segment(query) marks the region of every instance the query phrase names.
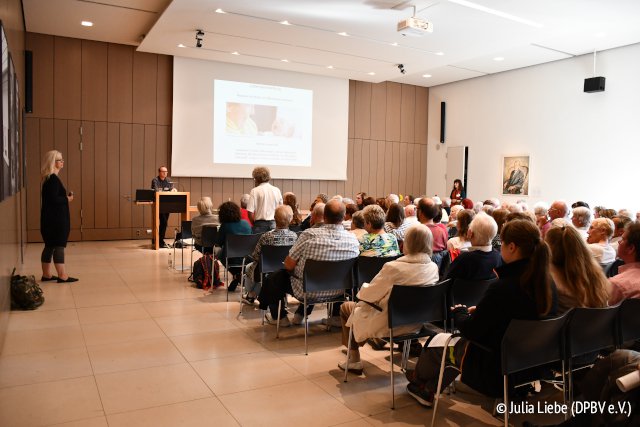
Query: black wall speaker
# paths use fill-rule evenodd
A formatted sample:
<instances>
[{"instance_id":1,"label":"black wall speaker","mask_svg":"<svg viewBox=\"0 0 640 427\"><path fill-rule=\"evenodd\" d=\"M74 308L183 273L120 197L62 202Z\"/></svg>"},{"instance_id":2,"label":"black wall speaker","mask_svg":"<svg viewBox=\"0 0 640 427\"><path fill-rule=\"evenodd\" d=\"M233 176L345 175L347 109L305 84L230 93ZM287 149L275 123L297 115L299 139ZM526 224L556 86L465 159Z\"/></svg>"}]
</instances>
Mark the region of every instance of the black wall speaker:
<instances>
[{"instance_id":1,"label":"black wall speaker","mask_svg":"<svg viewBox=\"0 0 640 427\"><path fill-rule=\"evenodd\" d=\"M32 51L25 50L25 109L26 113L33 113L33 55Z\"/></svg>"},{"instance_id":2,"label":"black wall speaker","mask_svg":"<svg viewBox=\"0 0 640 427\"><path fill-rule=\"evenodd\" d=\"M445 122L446 108L446 104L443 100L443 102L441 102L441 110L440 131L440 143L444 144L445 140Z\"/></svg>"},{"instance_id":3,"label":"black wall speaker","mask_svg":"<svg viewBox=\"0 0 640 427\"><path fill-rule=\"evenodd\" d=\"M588 93L597 92L601 92L605 90L605 77L594 77L592 78L588 78L584 80L584 92Z\"/></svg>"}]
</instances>

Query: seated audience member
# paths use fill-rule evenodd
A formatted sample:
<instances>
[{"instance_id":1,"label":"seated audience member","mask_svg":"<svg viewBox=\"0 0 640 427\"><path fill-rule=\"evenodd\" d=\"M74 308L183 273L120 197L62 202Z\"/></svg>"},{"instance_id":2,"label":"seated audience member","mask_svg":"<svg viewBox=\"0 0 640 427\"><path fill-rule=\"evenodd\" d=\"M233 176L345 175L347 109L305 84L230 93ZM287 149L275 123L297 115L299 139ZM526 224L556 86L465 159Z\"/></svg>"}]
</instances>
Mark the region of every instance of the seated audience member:
<instances>
[{"instance_id":1,"label":"seated audience member","mask_svg":"<svg viewBox=\"0 0 640 427\"><path fill-rule=\"evenodd\" d=\"M610 239L612 238L614 230L614 225L612 219L601 217L603 218L597 218L592 222L588 232L588 237L587 239L588 247L598 263L603 264L608 264L614 261L616 257L616 254L610 244Z\"/></svg>"},{"instance_id":2,"label":"seated audience member","mask_svg":"<svg viewBox=\"0 0 640 427\"><path fill-rule=\"evenodd\" d=\"M493 249L491 242L497 231L497 224L493 218L483 213L480 213L474 217L469 226L467 234L471 244L466 250L461 252L454 260L449 267L446 274L446 278L456 279L479 280L484 280L491 279L495 277L494 269L501 265L501 258L499 253Z\"/></svg>"},{"instance_id":3,"label":"seated audience member","mask_svg":"<svg viewBox=\"0 0 640 427\"><path fill-rule=\"evenodd\" d=\"M520 207L523 212L525 212L529 211L529 208L527 202L523 199L519 199L516 204Z\"/></svg>"},{"instance_id":4,"label":"seated audience member","mask_svg":"<svg viewBox=\"0 0 640 427\"><path fill-rule=\"evenodd\" d=\"M600 218L601 216L601 210L602 212L605 208L602 206L595 206L593 209L594 219L596 218Z\"/></svg>"},{"instance_id":5,"label":"seated audience member","mask_svg":"<svg viewBox=\"0 0 640 427\"><path fill-rule=\"evenodd\" d=\"M461 204L462 205L464 209L474 209L474 204L472 200L467 198L463 198L465 199L462 199Z\"/></svg>"},{"instance_id":6,"label":"seated audience member","mask_svg":"<svg viewBox=\"0 0 640 427\"><path fill-rule=\"evenodd\" d=\"M324 207L324 224L304 231L297 239L283 265L290 275L279 275L279 279L264 283L259 297L261 310L269 308L271 313L267 313L267 321L271 324L276 324L278 315L278 303L288 292L301 301L303 300L303 289L302 280L305 263L309 259L329 261L339 261L354 258L359 255L359 243L353 235L345 230L342 224L345 212L345 206L336 200L330 200ZM325 291L318 293L307 293L308 300L328 298L343 294L339 291ZM294 315L293 324L302 324L304 313L304 306L300 303ZM288 319L286 309L282 307L280 326L288 326L292 323ZM313 305L308 305L307 310L307 316L313 309Z\"/></svg>"},{"instance_id":7,"label":"seated audience member","mask_svg":"<svg viewBox=\"0 0 640 427\"><path fill-rule=\"evenodd\" d=\"M442 202L442 208L444 209L448 216L450 216L451 208L451 198L447 197L445 197Z\"/></svg>"},{"instance_id":8,"label":"seated audience member","mask_svg":"<svg viewBox=\"0 0 640 427\"><path fill-rule=\"evenodd\" d=\"M470 247L471 243L469 240L467 235L471 221L475 218L475 212L472 210L467 210L465 209L458 212L456 218L456 228L457 232L456 237L450 238L447 243L447 248L450 250L459 250Z\"/></svg>"},{"instance_id":9,"label":"seated audience member","mask_svg":"<svg viewBox=\"0 0 640 427\"><path fill-rule=\"evenodd\" d=\"M583 201L576 201L578 202L574 202L571 206L571 208L582 207L590 208L589 204Z\"/></svg>"},{"instance_id":10,"label":"seated audience member","mask_svg":"<svg viewBox=\"0 0 640 427\"><path fill-rule=\"evenodd\" d=\"M312 226L311 221L312 213L315 207L318 203L321 203L326 204L328 200L328 196L323 193L319 193L316 197L315 199L312 203L310 207L310 211L308 215L303 221L301 225L301 230L305 230L311 227Z\"/></svg>"},{"instance_id":11,"label":"seated audience member","mask_svg":"<svg viewBox=\"0 0 640 427\"><path fill-rule=\"evenodd\" d=\"M453 205L449 217L449 222L447 223L448 233L448 237L451 238L455 237L457 234L457 214L465 208L461 205Z\"/></svg>"},{"instance_id":12,"label":"seated audience member","mask_svg":"<svg viewBox=\"0 0 640 427\"><path fill-rule=\"evenodd\" d=\"M315 203L315 205L310 214L310 228L316 228L322 226L324 223L324 218L325 204L321 202Z\"/></svg>"},{"instance_id":13,"label":"seated audience member","mask_svg":"<svg viewBox=\"0 0 640 427\"><path fill-rule=\"evenodd\" d=\"M551 221L558 218L568 218L569 212L569 208L566 202L561 200L557 200L552 203L548 211L549 219Z\"/></svg>"},{"instance_id":14,"label":"seated audience member","mask_svg":"<svg viewBox=\"0 0 640 427\"><path fill-rule=\"evenodd\" d=\"M508 209L510 213L520 213L524 212L521 205L517 204L509 204Z\"/></svg>"},{"instance_id":15,"label":"seated audience member","mask_svg":"<svg viewBox=\"0 0 640 427\"><path fill-rule=\"evenodd\" d=\"M404 236L407 230L413 223L405 220L405 208L399 204L395 203L390 205L388 212L387 210L386 221L384 227L385 232L389 233L395 236L398 241L400 242L404 240Z\"/></svg>"},{"instance_id":16,"label":"seated audience member","mask_svg":"<svg viewBox=\"0 0 640 427\"><path fill-rule=\"evenodd\" d=\"M329 200L328 196L327 195L323 193L320 193L316 196L315 201L317 203L322 203L326 204Z\"/></svg>"},{"instance_id":17,"label":"seated audience member","mask_svg":"<svg viewBox=\"0 0 640 427\"><path fill-rule=\"evenodd\" d=\"M548 215L548 211L549 209L546 203L542 202L538 202L534 207L534 214L536 218L536 223L541 231L542 236L544 237L546 233L551 226L551 224Z\"/></svg>"},{"instance_id":18,"label":"seated audience member","mask_svg":"<svg viewBox=\"0 0 640 427\"><path fill-rule=\"evenodd\" d=\"M633 221L628 217L620 214L612 219L614 225L614 232L613 237L610 242L613 249L617 252L618 246L624 232L625 228L628 224Z\"/></svg>"},{"instance_id":19,"label":"seated audience member","mask_svg":"<svg viewBox=\"0 0 640 427\"><path fill-rule=\"evenodd\" d=\"M396 204L400 203L400 200L398 195L393 193L390 193L386 198L386 207L385 211L388 210L388 209L390 205L395 203Z\"/></svg>"},{"instance_id":20,"label":"seated audience member","mask_svg":"<svg viewBox=\"0 0 640 427\"><path fill-rule=\"evenodd\" d=\"M493 249L499 252L501 245L500 235L502 228L506 221L509 213L508 210L499 208L494 210L492 216L496 222L498 229L496 235L493 239L491 244L492 244Z\"/></svg>"},{"instance_id":21,"label":"seated audience member","mask_svg":"<svg viewBox=\"0 0 640 427\"><path fill-rule=\"evenodd\" d=\"M358 210L360 210L364 208L364 200L367 196L365 192L361 192L356 194L356 198L355 202L358 207Z\"/></svg>"},{"instance_id":22,"label":"seated audience member","mask_svg":"<svg viewBox=\"0 0 640 427\"><path fill-rule=\"evenodd\" d=\"M600 265L594 259L580 233L573 226L553 227L546 233L545 240L551 251L551 275L556 287L558 296L558 314L563 313L574 307L590 307L595 308L607 306L607 280Z\"/></svg>"},{"instance_id":23,"label":"seated audience member","mask_svg":"<svg viewBox=\"0 0 640 427\"><path fill-rule=\"evenodd\" d=\"M274 216L276 223L276 229L270 231L263 234L258 241L251 257L254 261L247 266L245 276L245 285L246 293L242 300L247 304L252 305L260 291L260 259L263 247L268 245L273 246L289 246L294 244L297 239L297 234L289 229L289 225L293 217L293 211L289 205L281 205L276 208Z\"/></svg>"},{"instance_id":24,"label":"seated audience member","mask_svg":"<svg viewBox=\"0 0 640 427\"><path fill-rule=\"evenodd\" d=\"M197 208L200 214L192 219L191 229L194 242L195 249L202 253L213 253L213 248L202 248L202 229L204 225L216 223L216 217L212 214L213 208L212 200L208 197L202 197L197 204Z\"/></svg>"},{"instance_id":25,"label":"seated audience member","mask_svg":"<svg viewBox=\"0 0 640 427\"><path fill-rule=\"evenodd\" d=\"M222 248L218 258L224 263L226 256L226 239L227 235L245 235L252 234L252 229L248 222L241 219L240 209L238 205L233 202L229 201L219 205L219 216L220 226L218 232L216 245ZM233 292L239 283L241 270L241 267L230 267L229 271L233 276L233 280L228 286L228 291ZM233 258L228 260L230 264L240 264L242 259Z\"/></svg>"},{"instance_id":26,"label":"seated audience member","mask_svg":"<svg viewBox=\"0 0 640 427\"><path fill-rule=\"evenodd\" d=\"M369 205L377 204L376 203L376 199L370 195L363 200L363 208Z\"/></svg>"},{"instance_id":27,"label":"seated audience member","mask_svg":"<svg viewBox=\"0 0 640 427\"><path fill-rule=\"evenodd\" d=\"M438 207L431 198L421 198L418 207L418 220L429 228L433 236L433 250L432 259L439 267L445 254L447 247L448 235L445 227L440 224L435 224L434 219L439 215L439 209Z\"/></svg>"},{"instance_id":28,"label":"seated audience member","mask_svg":"<svg viewBox=\"0 0 640 427\"><path fill-rule=\"evenodd\" d=\"M481 211L483 206L483 202L476 202L474 205L473 210L474 210L476 214L480 212Z\"/></svg>"},{"instance_id":29,"label":"seated audience member","mask_svg":"<svg viewBox=\"0 0 640 427\"><path fill-rule=\"evenodd\" d=\"M294 232L301 231L302 217L299 212L298 207L297 199L294 193L290 192L286 192L283 197L283 204L290 207L292 211L292 218L289 225L289 229Z\"/></svg>"},{"instance_id":30,"label":"seated audience member","mask_svg":"<svg viewBox=\"0 0 640 427\"><path fill-rule=\"evenodd\" d=\"M512 221L517 219L521 220L525 220L533 222L535 224L536 222L535 217L533 213L527 212L509 212L506 218L506 222Z\"/></svg>"},{"instance_id":31,"label":"seated audience member","mask_svg":"<svg viewBox=\"0 0 640 427\"><path fill-rule=\"evenodd\" d=\"M346 302L342 304L340 311L342 326L342 344L348 346L349 328L353 328L353 336L349 358L349 370L362 373L363 365L360 356L359 348L370 338L380 338L388 336L388 301L393 285L414 285L435 284L438 280L438 268L431 260L432 234L425 225L415 225L406 232L403 250L405 255L396 260L386 263L378 274L368 283L364 283L357 295L359 302ZM415 328L393 330L395 335L412 332ZM377 305L383 311L378 311L364 301ZM345 369L344 360L337 364L341 369Z\"/></svg>"},{"instance_id":32,"label":"seated audience member","mask_svg":"<svg viewBox=\"0 0 640 427\"><path fill-rule=\"evenodd\" d=\"M602 209L600 212L600 217L603 218L607 218L612 219L619 214L617 212L615 209L606 208L608 209Z\"/></svg>"},{"instance_id":33,"label":"seated audience member","mask_svg":"<svg viewBox=\"0 0 640 427\"><path fill-rule=\"evenodd\" d=\"M483 212L490 216L492 216L493 212L496 209L491 205L484 204L481 210Z\"/></svg>"},{"instance_id":34,"label":"seated audience member","mask_svg":"<svg viewBox=\"0 0 640 427\"><path fill-rule=\"evenodd\" d=\"M362 210L355 212L352 216L351 229L348 231L351 233L360 241L362 237L366 234L364 218Z\"/></svg>"},{"instance_id":35,"label":"seated audience member","mask_svg":"<svg viewBox=\"0 0 640 427\"><path fill-rule=\"evenodd\" d=\"M583 238L586 242L588 235L588 231L591 221L591 210L588 208L580 206L580 207L573 208L571 222L578 232Z\"/></svg>"},{"instance_id":36,"label":"seated audience member","mask_svg":"<svg viewBox=\"0 0 640 427\"><path fill-rule=\"evenodd\" d=\"M241 196L240 203L241 219L242 219L246 221L252 226L253 226L253 222L250 218L247 208L248 203L251 197L249 194L244 194Z\"/></svg>"},{"instance_id":37,"label":"seated audience member","mask_svg":"<svg viewBox=\"0 0 640 427\"><path fill-rule=\"evenodd\" d=\"M631 212L628 209L624 208L618 210L618 216L621 216L629 218L630 220L634 220L633 219Z\"/></svg>"},{"instance_id":38,"label":"seated audience member","mask_svg":"<svg viewBox=\"0 0 640 427\"><path fill-rule=\"evenodd\" d=\"M343 222L343 226L345 230L349 230L351 229L352 217L354 213L358 211L358 209L357 205L353 204L345 204L346 213L345 214L345 219Z\"/></svg>"},{"instance_id":39,"label":"seated audience member","mask_svg":"<svg viewBox=\"0 0 640 427\"><path fill-rule=\"evenodd\" d=\"M549 272L550 249L542 239L538 228L533 221L515 220L504 224L501 237L503 265L498 268L498 280L490 286L483 298L474 309L459 304L452 308L455 321L463 336L447 353L446 366L442 384L444 388L461 373L461 381L479 392L495 397L503 396L503 377L501 373L501 341L511 319L538 319L555 315L555 292ZM409 383L406 390L422 405L431 406L437 386L443 347L425 347L414 369L406 372ZM489 351L479 347L475 343L489 349Z\"/></svg>"},{"instance_id":40,"label":"seated audience member","mask_svg":"<svg viewBox=\"0 0 640 427\"><path fill-rule=\"evenodd\" d=\"M405 220L409 225L410 226L419 222L418 221L416 214L416 206L412 204L411 205L405 206L404 211L405 216Z\"/></svg>"},{"instance_id":41,"label":"seated audience member","mask_svg":"<svg viewBox=\"0 0 640 427\"><path fill-rule=\"evenodd\" d=\"M403 208L404 207L414 204L414 196L410 195L405 195L402 201Z\"/></svg>"},{"instance_id":42,"label":"seated audience member","mask_svg":"<svg viewBox=\"0 0 640 427\"><path fill-rule=\"evenodd\" d=\"M392 234L384 232L385 214L381 207L374 205L370 205L363 209L364 228L368 232L359 239L359 247L360 255L364 256L383 257L400 255L399 247L396 237Z\"/></svg>"},{"instance_id":43,"label":"seated audience member","mask_svg":"<svg viewBox=\"0 0 640 427\"><path fill-rule=\"evenodd\" d=\"M613 277L609 279L608 294L609 292L609 304L613 305L627 298L640 298L640 223L636 222L632 222L626 226L621 240L619 241L617 255L625 263L618 268L619 273Z\"/></svg>"},{"instance_id":44,"label":"seated audience member","mask_svg":"<svg viewBox=\"0 0 640 427\"><path fill-rule=\"evenodd\" d=\"M387 209L387 202L386 198L378 198L375 200L375 204L376 204L382 208L385 213L386 213Z\"/></svg>"}]
</instances>

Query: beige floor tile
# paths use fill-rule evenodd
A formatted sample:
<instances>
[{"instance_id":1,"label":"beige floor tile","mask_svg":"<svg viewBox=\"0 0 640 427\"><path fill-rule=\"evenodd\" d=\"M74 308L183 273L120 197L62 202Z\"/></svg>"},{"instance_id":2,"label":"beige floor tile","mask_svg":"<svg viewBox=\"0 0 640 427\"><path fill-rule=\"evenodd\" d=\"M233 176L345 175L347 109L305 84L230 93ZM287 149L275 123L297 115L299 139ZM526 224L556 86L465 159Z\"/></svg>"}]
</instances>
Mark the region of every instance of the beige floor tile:
<instances>
[{"instance_id":1,"label":"beige floor tile","mask_svg":"<svg viewBox=\"0 0 640 427\"><path fill-rule=\"evenodd\" d=\"M35 311L23 311L25 312L12 311L10 315L10 320L8 330L15 331L52 328L79 325L76 309L63 309L65 310Z\"/></svg>"},{"instance_id":2,"label":"beige floor tile","mask_svg":"<svg viewBox=\"0 0 640 427\"><path fill-rule=\"evenodd\" d=\"M124 286L111 286L87 288L74 288L73 291L74 298L77 307L89 307L113 305L128 304L139 302L138 301L128 288Z\"/></svg>"},{"instance_id":3,"label":"beige floor tile","mask_svg":"<svg viewBox=\"0 0 640 427\"><path fill-rule=\"evenodd\" d=\"M161 366L173 364L184 363L184 358L168 338L164 337L144 340L95 346L89 346L87 348L93 369L96 374L138 369L156 366Z\"/></svg>"},{"instance_id":4,"label":"beige floor tile","mask_svg":"<svg viewBox=\"0 0 640 427\"><path fill-rule=\"evenodd\" d=\"M191 362L194 368L212 390L219 396L226 394L274 386L304 379L301 375L292 368L270 352L262 352L237 356Z\"/></svg>"},{"instance_id":5,"label":"beige floor tile","mask_svg":"<svg viewBox=\"0 0 640 427\"><path fill-rule=\"evenodd\" d=\"M180 316L201 313L209 313L214 311L211 304L206 302L199 298L194 299L186 299L162 301L144 302L143 306L150 316L155 318L160 317L165 317Z\"/></svg>"},{"instance_id":6,"label":"beige floor tile","mask_svg":"<svg viewBox=\"0 0 640 427\"><path fill-rule=\"evenodd\" d=\"M207 398L181 403L111 415L108 415L109 427L173 427L177 426L184 427L199 427L213 425L217 427L235 426L239 426L239 424L216 398Z\"/></svg>"},{"instance_id":7,"label":"beige floor tile","mask_svg":"<svg viewBox=\"0 0 640 427\"><path fill-rule=\"evenodd\" d=\"M222 357L239 354L254 353L264 351L264 347L253 340L241 331L237 329L229 330L187 335L175 336L171 338L175 345L188 361L192 361Z\"/></svg>"},{"instance_id":8,"label":"beige floor tile","mask_svg":"<svg viewBox=\"0 0 640 427\"><path fill-rule=\"evenodd\" d=\"M38 312L44 311L68 309L75 308L75 301L73 298L73 294L70 286L54 283L45 282L40 284L41 288L43 291L45 300L44 304L37 309Z\"/></svg>"},{"instance_id":9,"label":"beige floor tile","mask_svg":"<svg viewBox=\"0 0 640 427\"><path fill-rule=\"evenodd\" d=\"M93 374L87 353L84 348L77 348L35 353L31 353L0 357L0 387L31 384L35 383L88 376Z\"/></svg>"},{"instance_id":10,"label":"beige floor tile","mask_svg":"<svg viewBox=\"0 0 640 427\"><path fill-rule=\"evenodd\" d=\"M93 418L74 421L58 424L53 425L50 427L108 427L107 418L103 416L101 417Z\"/></svg>"},{"instance_id":11,"label":"beige floor tile","mask_svg":"<svg viewBox=\"0 0 640 427\"><path fill-rule=\"evenodd\" d=\"M175 336L202 333L227 330L234 330L238 328L227 320L221 318L220 314L214 313L197 313L191 315L155 318L155 320L167 336Z\"/></svg>"},{"instance_id":12,"label":"beige floor tile","mask_svg":"<svg viewBox=\"0 0 640 427\"><path fill-rule=\"evenodd\" d=\"M78 325L56 328L19 331L8 331L6 336L2 354L4 356L16 354L34 353L64 349L77 348L85 348L85 343L81 328Z\"/></svg>"},{"instance_id":13,"label":"beige floor tile","mask_svg":"<svg viewBox=\"0 0 640 427\"><path fill-rule=\"evenodd\" d=\"M82 326L87 345L99 345L135 341L145 339L164 337L165 335L155 322L150 319L143 319L120 322L116 322L84 325Z\"/></svg>"},{"instance_id":14,"label":"beige floor tile","mask_svg":"<svg viewBox=\"0 0 640 427\"><path fill-rule=\"evenodd\" d=\"M360 417L314 384L307 380L249 391L225 395L219 397L222 402L242 426L270 425L274 420L282 420L285 413L287 425L322 426L329 426L359 419Z\"/></svg>"},{"instance_id":15,"label":"beige floor tile","mask_svg":"<svg viewBox=\"0 0 640 427\"><path fill-rule=\"evenodd\" d=\"M310 341L308 356L304 354L304 342L298 347L284 349L272 350L278 355L288 364L299 372L308 377L320 375L325 375L330 371L339 369L336 364L342 360L344 356L340 350L340 341L338 336L333 336L331 340L326 341L327 337L323 337L323 342L321 343Z\"/></svg>"},{"instance_id":16,"label":"beige floor tile","mask_svg":"<svg viewBox=\"0 0 640 427\"><path fill-rule=\"evenodd\" d=\"M193 400L212 396L211 391L194 371L191 366L186 364L181 364L149 368L138 370L96 375L96 380L102 401L105 413L110 414Z\"/></svg>"},{"instance_id":17,"label":"beige floor tile","mask_svg":"<svg viewBox=\"0 0 640 427\"><path fill-rule=\"evenodd\" d=\"M175 286L158 288L151 288L147 287L141 288L131 287L132 291L136 299L141 302L160 301L175 300L187 298L195 298L201 294L202 290L196 290L188 289L176 284Z\"/></svg>"},{"instance_id":18,"label":"beige floor tile","mask_svg":"<svg viewBox=\"0 0 640 427\"><path fill-rule=\"evenodd\" d=\"M92 324L112 322L145 319L151 318L141 303L133 303L135 304L112 305L108 306L80 308L77 311L79 320L81 324Z\"/></svg>"},{"instance_id":19,"label":"beige floor tile","mask_svg":"<svg viewBox=\"0 0 640 427\"><path fill-rule=\"evenodd\" d=\"M76 420L80 420L98 417L104 415L94 377L84 377L71 379L0 389L0 425L14 427L44 426Z\"/></svg>"},{"instance_id":20,"label":"beige floor tile","mask_svg":"<svg viewBox=\"0 0 640 427\"><path fill-rule=\"evenodd\" d=\"M337 424L332 427L369 427L372 425L365 419L358 419L358 420L347 422L348 423Z\"/></svg>"}]
</instances>

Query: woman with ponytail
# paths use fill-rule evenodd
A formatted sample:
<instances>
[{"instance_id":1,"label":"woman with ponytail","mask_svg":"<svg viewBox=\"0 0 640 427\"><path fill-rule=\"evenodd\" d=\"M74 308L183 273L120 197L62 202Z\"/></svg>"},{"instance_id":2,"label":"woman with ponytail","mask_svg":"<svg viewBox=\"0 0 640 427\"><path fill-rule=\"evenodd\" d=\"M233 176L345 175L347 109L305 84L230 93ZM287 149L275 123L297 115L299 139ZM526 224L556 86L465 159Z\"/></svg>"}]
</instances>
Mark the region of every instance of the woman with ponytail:
<instances>
[{"instance_id":1,"label":"woman with ponytail","mask_svg":"<svg viewBox=\"0 0 640 427\"><path fill-rule=\"evenodd\" d=\"M482 300L474 307L459 305L452 307L455 324L463 336L448 352L442 387L446 386L462 373L462 382L478 391L493 397L502 397L503 379L501 373L501 341L511 319L539 319L555 315L557 303L555 291L550 272L550 251L535 223L525 220L514 220L504 224L501 232L503 265L497 268L498 280L490 285ZM437 385L443 347L426 347L418 361L415 371L408 371L407 376L410 382L407 388L409 394L425 406L431 406Z\"/></svg>"},{"instance_id":2,"label":"woman with ponytail","mask_svg":"<svg viewBox=\"0 0 640 427\"><path fill-rule=\"evenodd\" d=\"M551 275L556 286L558 294L558 312L562 313L574 307L588 307L597 308L606 306L608 297L607 288L608 281L601 266L598 265L578 230L571 226L551 227L546 233L545 240L550 247L551 253Z\"/></svg>"}]
</instances>

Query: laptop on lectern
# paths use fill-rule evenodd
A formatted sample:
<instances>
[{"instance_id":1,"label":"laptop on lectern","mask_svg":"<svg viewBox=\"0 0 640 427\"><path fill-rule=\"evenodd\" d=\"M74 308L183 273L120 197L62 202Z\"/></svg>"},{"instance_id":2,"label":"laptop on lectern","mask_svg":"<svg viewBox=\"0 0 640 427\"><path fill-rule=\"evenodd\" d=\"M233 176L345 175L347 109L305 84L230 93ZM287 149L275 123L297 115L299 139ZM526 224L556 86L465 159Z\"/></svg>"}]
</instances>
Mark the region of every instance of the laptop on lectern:
<instances>
[{"instance_id":1,"label":"laptop on lectern","mask_svg":"<svg viewBox=\"0 0 640 427\"><path fill-rule=\"evenodd\" d=\"M155 191L151 189L137 189L136 191L136 195L135 202L153 202L155 199Z\"/></svg>"}]
</instances>

